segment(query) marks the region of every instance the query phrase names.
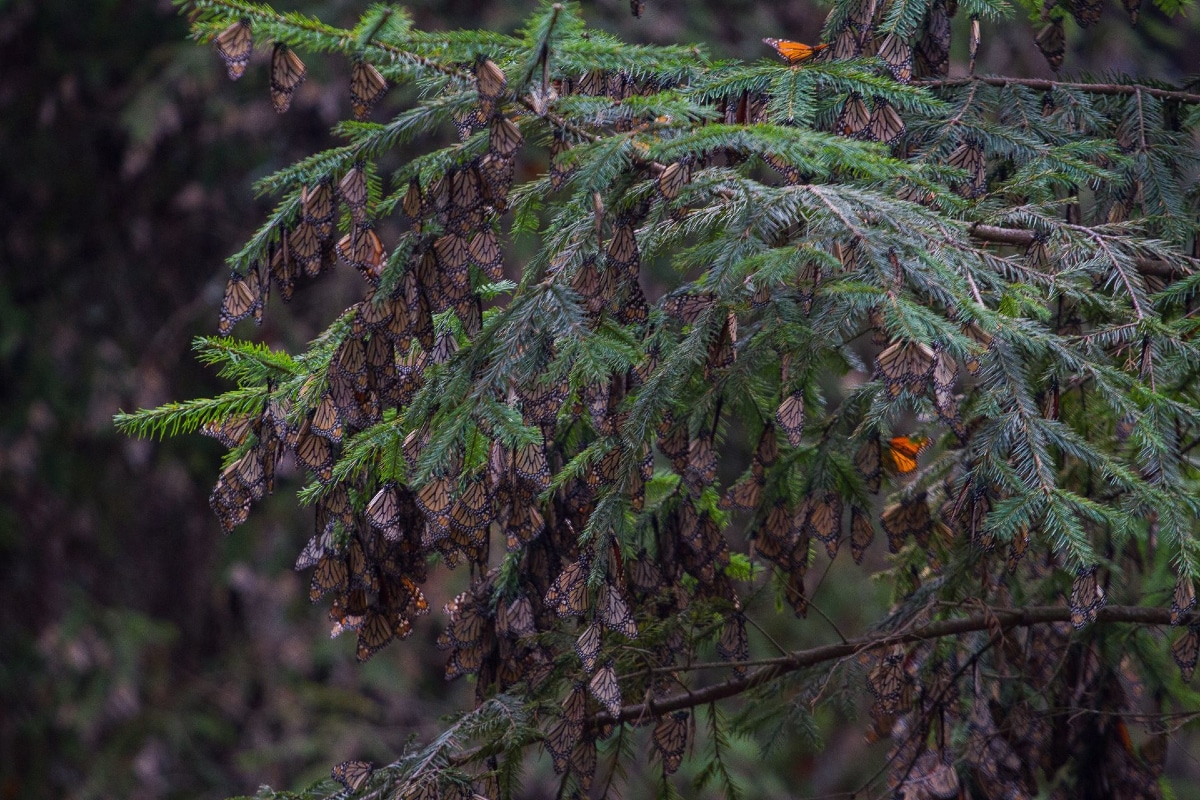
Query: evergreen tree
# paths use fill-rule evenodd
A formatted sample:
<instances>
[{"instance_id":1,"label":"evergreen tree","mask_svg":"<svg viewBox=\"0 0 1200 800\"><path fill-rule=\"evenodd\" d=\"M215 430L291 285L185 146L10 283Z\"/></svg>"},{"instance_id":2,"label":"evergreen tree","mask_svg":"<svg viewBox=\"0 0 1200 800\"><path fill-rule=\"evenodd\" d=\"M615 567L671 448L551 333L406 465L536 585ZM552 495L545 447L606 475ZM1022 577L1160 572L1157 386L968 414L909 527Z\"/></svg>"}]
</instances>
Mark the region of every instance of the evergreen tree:
<instances>
[{"instance_id":1,"label":"evergreen tree","mask_svg":"<svg viewBox=\"0 0 1200 800\"><path fill-rule=\"evenodd\" d=\"M1064 82L973 75L979 34L1013 11L999 0L849 0L831 10L819 48L768 40L786 62L713 62L696 46L632 46L588 26L577 4L544 5L517 34L418 31L399 6L372 5L352 31L242 0L189 0L196 38L214 43L232 79L242 77L253 49L272 43L270 99L283 112L306 73L301 56L333 52L353 62L344 143L262 178L257 190L281 198L273 214L233 257L217 337L197 341L197 352L235 386L224 395L117 416L121 429L141 436L205 432L231 448L210 500L222 528L232 532L273 487L278 460L293 457L313 478L298 497L315 508L315 528L295 567L312 571L311 599L328 599L334 631L356 636L359 661L406 637L432 603L422 588L432 569L466 569L471 588L445 605L446 678L473 676L477 706L387 766L344 761L304 796L505 797L518 792L523 763L544 747L567 795L616 793L630 765L657 758L660 797L679 796L671 774L692 759L695 786L737 797L739 776L725 762L732 735L770 742L814 727L817 704L865 699L868 737L889 742L887 766L868 786L903 797L1160 797L1168 718L1197 708L1189 680L1200 643L1194 613L1200 510L1195 177L1199 95L1164 83L1119 76ZM340 262L363 276L363 296L297 355L227 336L241 319L263 317L270 293L320 292L320 276ZM809 614L810 598L843 550L891 592L891 609L832 644L804 647L806 621L764 631L774 613ZM1045 6L1036 43L1056 70L1063 60L1064 25L1094 23L1099 2ZM947 78L953 16L966 16L971 75ZM387 122L376 106L414 88Z\"/></svg>"}]
</instances>

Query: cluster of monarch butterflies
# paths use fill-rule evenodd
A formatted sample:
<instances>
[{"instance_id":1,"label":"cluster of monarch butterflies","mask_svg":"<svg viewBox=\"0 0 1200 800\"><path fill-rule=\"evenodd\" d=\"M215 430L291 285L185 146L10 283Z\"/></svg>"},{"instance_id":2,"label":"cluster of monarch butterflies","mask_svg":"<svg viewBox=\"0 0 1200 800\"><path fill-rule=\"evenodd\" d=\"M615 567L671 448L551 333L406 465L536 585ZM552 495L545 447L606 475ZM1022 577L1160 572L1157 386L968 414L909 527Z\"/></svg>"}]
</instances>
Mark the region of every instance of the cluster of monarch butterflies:
<instances>
[{"instance_id":1,"label":"cluster of monarch butterflies","mask_svg":"<svg viewBox=\"0 0 1200 800\"><path fill-rule=\"evenodd\" d=\"M976 797L997 798L1039 795L1039 772L1052 777L1065 763L1086 764L1061 783L1052 797L1159 797L1166 752L1166 730L1154 731L1139 747L1134 744L1122 716L1135 713L1146 690L1129 661L1114 665L1085 643L1071 643L1071 625L1034 626L993 640L997 652L939 651L932 641L861 655L859 662L872 701L869 740L889 740L887 784L895 797L959 799L966 784ZM1003 704L980 689L965 694L961 676L970 659L978 659L1014 690ZM1075 716L1055 711L1067 708L1106 708L1109 714ZM965 735L965 746L957 754L946 746L952 729Z\"/></svg>"},{"instance_id":2,"label":"cluster of monarch butterflies","mask_svg":"<svg viewBox=\"0 0 1200 800\"><path fill-rule=\"evenodd\" d=\"M284 113L289 109L295 92L307 77L307 69L297 54L284 43L276 42L273 47L270 72L270 92L273 106L277 112ZM218 53L224 62L230 79L237 80L245 74L253 48L253 35L250 20L243 18L232 24L216 36L214 43ZM353 66L350 92L355 119L362 120L387 91L387 82L375 67L358 59Z\"/></svg>"},{"instance_id":3,"label":"cluster of monarch butterflies","mask_svg":"<svg viewBox=\"0 0 1200 800\"><path fill-rule=\"evenodd\" d=\"M296 562L297 569L313 569L310 598L332 597L333 634L354 631L360 661L412 631L412 618L429 610L422 590L428 555L436 551L448 565L470 564L472 586L444 607L449 624L437 643L448 652L446 678L475 674L478 699L515 685L542 686L558 671L553 653L538 635L570 627L579 668L544 742L558 772L571 771L585 792L596 768L596 743L610 728L586 724L599 713L620 718L624 698L667 697L674 687L665 675L687 650L679 629L645 647L646 676L629 679L616 673L621 646L639 635L639 616L669 621L699 597L730 609L715 644L721 659L747 661L750 651L738 596L729 574L730 543L700 498L716 482L719 410L702 424L667 413L657 427L657 451L679 476L679 489L663 503L652 525L654 551L626 561L614 544L604 579L592 579L593 552L577 541L603 493L619 483L634 511L642 511L655 457L649 444L632 448L618 436L626 420L622 404L656 369L654 354L634 370L587 386L569 415L605 445L585 472L546 496L552 471L566 455L556 442L561 412L571 393L565 383L547 379L513 387L510 400L543 441L513 449L493 441L485 469L466 475L459 457L418 487L333 474L342 440L381 421L386 410L404 408L423 385L425 368L450 360L461 342L453 330L434 324L434 316L452 310L469 340L482 329L479 285L503 277L496 221L504 210L523 133L505 113L507 78L486 58L473 66L479 105L456 122L463 137L488 130L488 152L427 184L411 181L399 207L410 224L402 276L390 282L387 249L372 226L368 164L302 188L296 222L279 231L266 259L229 282L219 321L223 334L249 315L261 319L272 282L286 301L300 273L314 278L340 260L354 267L367 284L366 297L354 307L349 331L296 407L271 399L261 411L205 430L242 454L222 474L210 500L225 530L235 528L272 487L276 462L288 451L326 487L317 505L316 530ZM870 511L827 487L814 487L794 506L775 495L771 474L782 440L795 449L804 442L804 393L791 388L785 368L778 412L764 427L747 474L726 490L719 507L753 514L753 552L780 569L787 599L799 616L809 607L804 585L814 538L835 558L847 516L852 557L861 562L876 533ZM591 326L610 315L623 325L647 326L651 310L641 288L638 232L654 199L617 210L598 209L596 254L564 269ZM875 3L855 5L828 47L769 41L790 64L815 56L857 57L876 49L896 81L946 72L952 6L933 2L924 39L914 49L891 34L875 42ZM941 530L990 548L982 523L994 499L987 492L947 481L937 489L903 492L878 517L893 554L912 540L924 550ZM955 388L960 366L938 346L883 339L874 374L888 396L930 397L939 421L964 438ZM915 690L930 654L916 649L885 654L870 671L875 731L881 737L918 729L935 716L917 705L931 694ZM669 325L706 326L710 333L706 379L736 364L739 319L711 293L670 294L659 303ZM970 766L979 785L1004 785L1036 738L1011 740L1012 718L995 720L983 705L965 724L982 743ZM854 453L853 463L866 489L879 493L884 475L900 478L915 473L928 437L868 434ZM959 783L944 754L926 749L927 738L904 733L896 745L909 769L895 781L935 797L954 797ZM892 144L903 134L904 123L886 101L850 96L837 120L839 133ZM594 69L577 80L555 80L552 91L621 99L662 87ZM667 772L678 769L687 745L690 715L679 712L639 721L653 726L653 746ZM698 162L683 160L652 170L657 199L677 214ZM281 43L272 57L272 99L282 112L305 76L302 62ZM1106 597L1094 570L1081 570L1070 593L1072 620L1078 627L1096 619ZM378 70L362 61L355 63L351 93L355 116L363 119L388 88ZM521 557L520 586L497 594L497 571L487 569L491 532L502 531L507 551ZM977 140L964 139L948 161L968 174L962 192L977 197L985 187L984 154ZM248 24L239 21L216 41L232 78L243 74L252 44ZM767 99L744 94L724 103L726 121L751 124L764 118ZM1029 635L1021 670L1043 672L1052 632ZM807 314L819 289L821 270L811 265L792 286ZM1192 627L1172 650L1186 675L1196 666L1200 635ZM571 146L568 134L559 131L552 152L550 183L558 190L571 178L559 157ZM373 774L365 761L335 766L333 778L354 791ZM404 457L415 468L431 434L419 429L405 442ZM1196 602L1190 580L1177 591L1173 611L1180 619ZM1010 570L1020 561L1030 541L1028 531L1011 541ZM778 287L752 288L751 310L764 306ZM630 131L646 121L617 114L612 128ZM932 701L948 708L955 680L942 675L946 687ZM350 222L350 231L336 238L339 205ZM854 257L852 242L837 252L848 270ZM796 169L780 161L770 163L797 183ZM987 743L1004 730L1007 752ZM967 331L986 351L987 333ZM917 724L896 725L908 713Z\"/></svg>"}]
</instances>

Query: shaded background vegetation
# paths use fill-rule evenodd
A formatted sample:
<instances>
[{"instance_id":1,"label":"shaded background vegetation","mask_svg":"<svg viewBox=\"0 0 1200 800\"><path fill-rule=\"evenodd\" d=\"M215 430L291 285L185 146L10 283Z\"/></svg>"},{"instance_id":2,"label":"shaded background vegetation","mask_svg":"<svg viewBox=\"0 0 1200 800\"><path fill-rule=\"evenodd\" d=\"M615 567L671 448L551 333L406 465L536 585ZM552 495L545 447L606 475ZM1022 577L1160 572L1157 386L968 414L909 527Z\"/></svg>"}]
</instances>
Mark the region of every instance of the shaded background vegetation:
<instances>
[{"instance_id":1,"label":"shaded background vegetation","mask_svg":"<svg viewBox=\"0 0 1200 800\"><path fill-rule=\"evenodd\" d=\"M187 40L187 22L165 1L0 0L0 403L0 556L0 797L226 797L268 782L280 788L316 780L341 758L389 758L411 734L427 741L442 714L469 704L469 687L442 682L434 613L411 646L391 648L364 667L354 663L352 642L325 639L324 611L307 603L304 579L289 568L313 523L293 502L299 475L286 476L273 499L230 539L223 539L205 500L217 473L221 446L197 436L163 443L122 439L110 426L113 412L213 394L224 388L188 354L191 337L214 332L225 276L223 260L250 234L269 207L248 189L255 178L332 143L328 128L348 112L346 63L315 58L290 112L281 118L270 109L262 52L243 81L231 85L212 50ZM762 35L816 39L824 13L811 3L649 1L644 19L633 19L624 0L584 3L587 18L634 41L703 42L713 57L763 58ZM1196 23L1166 20L1147 7L1136 30L1114 9L1086 35L1072 29L1066 70L1110 69L1171 79L1200 68L1192 48ZM803 740L772 755L781 769L760 771L757 794L842 789L864 744L859 725L828 731L825 755L815 761ZM271 314L257 338L295 350L359 290L358 277L344 273ZM418 27L514 29L535 3L425 0L410 5ZM980 71L1050 77L1023 21L985 30ZM366 3L337 0L301 6L335 24L351 24ZM841 586L822 601L835 618L860 615L858 586ZM1172 771L1200 777L1196 761L1177 755ZM529 793L542 791L536 772ZM436 603L457 591L448 584Z\"/></svg>"}]
</instances>

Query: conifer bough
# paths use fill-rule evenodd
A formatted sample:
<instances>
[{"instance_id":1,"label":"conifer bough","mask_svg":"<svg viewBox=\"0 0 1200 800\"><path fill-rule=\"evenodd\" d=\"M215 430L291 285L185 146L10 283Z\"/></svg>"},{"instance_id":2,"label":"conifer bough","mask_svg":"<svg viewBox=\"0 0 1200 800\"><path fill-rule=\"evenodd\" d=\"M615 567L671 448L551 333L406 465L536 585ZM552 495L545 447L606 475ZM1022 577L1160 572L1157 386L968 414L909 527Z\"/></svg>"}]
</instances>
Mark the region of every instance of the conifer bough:
<instances>
[{"instance_id":1,"label":"conifer bough","mask_svg":"<svg viewBox=\"0 0 1200 800\"><path fill-rule=\"evenodd\" d=\"M196 38L213 41L232 78L259 80L282 112L307 74L302 58L341 57L351 73L339 145L259 180L279 205L231 262L220 328L263 316L270 293L317 292L340 262L362 275L362 297L298 355L229 337L198 340L198 353L236 386L223 396L117 416L122 429L141 436L202 430L231 448L210 501L223 529L233 531L274 487L276 465L291 458L312 478L299 497L315 506L315 529L296 562L362 661L409 634L431 605L443 607L447 678L474 676L477 704L435 740L384 765L344 761L304 796L511 797L523 764L544 750L567 793L619 793L613 775L655 768L661 797L677 796L671 773L694 761L697 783L731 795L754 777L729 756L731 733L776 745L774 732L814 726L813 710L835 694L869 712L867 732L887 761L861 790L907 797L1014 796L1160 797L1167 718L1188 695L1166 655L1190 678L1200 641L1193 613L1198 562L1196 232L1196 95L1162 84L948 76L952 15L966 11L976 38L1008 8L996 2L837 2L814 57L801 64L711 62L699 47L631 45L587 26L575 3L544 5L517 34L416 31L403 8L374 4L351 31L240 0L188 1ZM837 593L872 577L890 601L841 644L814 645L837 630ZM1038 47L1059 64L1065 15L1090 25L1100 6L1051 7ZM426 596L429 572L446 567L468 570L471 588L454 599ZM1128 733L1142 688L1161 700L1137 737ZM275 44L271 81L251 60ZM380 159L419 151L388 175Z\"/></svg>"}]
</instances>

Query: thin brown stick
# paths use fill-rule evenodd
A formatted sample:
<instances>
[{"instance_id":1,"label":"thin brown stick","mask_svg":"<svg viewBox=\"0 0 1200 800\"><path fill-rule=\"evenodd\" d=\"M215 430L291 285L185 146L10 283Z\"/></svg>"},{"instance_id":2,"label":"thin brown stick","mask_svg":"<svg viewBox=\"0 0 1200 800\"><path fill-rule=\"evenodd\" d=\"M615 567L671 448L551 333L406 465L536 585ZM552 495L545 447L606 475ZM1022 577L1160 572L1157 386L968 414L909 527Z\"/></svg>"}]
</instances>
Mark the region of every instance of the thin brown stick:
<instances>
[{"instance_id":1,"label":"thin brown stick","mask_svg":"<svg viewBox=\"0 0 1200 800\"><path fill-rule=\"evenodd\" d=\"M968 227L968 234L975 239L1016 247L1029 247L1035 237L1035 232L1027 229L1013 229L976 223ZM1137 259L1136 264L1138 271L1143 274L1167 280L1177 278L1186 273L1166 261L1150 259Z\"/></svg>"},{"instance_id":2,"label":"thin brown stick","mask_svg":"<svg viewBox=\"0 0 1200 800\"><path fill-rule=\"evenodd\" d=\"M980 630L995 630L997 625L1003 629L1070 622L1070 609L1064 606L1046 606L1021 609L990 609L986 612L958 618L938 621L905 632L879 632L842 643L793 652L775 659L768 659L762 667L742 677L734 677L723 682L678 694L660 700L628 705L615 717L605 712L598 713L590 722L590 726L600 726L659 715L708 703L738 695L790 672L884 647L959 635ZM1095 624L1128 623L1146 625L1170 625L1170 612L1165 609L1125 606L1111 606L1100 610Z\"/></svg>"},{"instance_id":3,"label":"thin brown stick","mask_svg":"<svg viewBox=\"0 0 1200 800\"><path fill-rule=\"evenodd\" d=\"M1021 86L1035 90L1048 91L1059 88L1105 95L1134 95L1140 92L1162 99L1175 100L1187 103L1200 104L1200 94L1155 88L1137 84L1098 84L1054 81L1045 79L1032 79L1012 78L1001 76L971 76L962 78L933 80L913 80L913 85L929 87L949 87L980 83L998 87L1013 86Z\"/></svg>"}]
</instances>

